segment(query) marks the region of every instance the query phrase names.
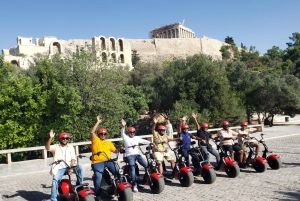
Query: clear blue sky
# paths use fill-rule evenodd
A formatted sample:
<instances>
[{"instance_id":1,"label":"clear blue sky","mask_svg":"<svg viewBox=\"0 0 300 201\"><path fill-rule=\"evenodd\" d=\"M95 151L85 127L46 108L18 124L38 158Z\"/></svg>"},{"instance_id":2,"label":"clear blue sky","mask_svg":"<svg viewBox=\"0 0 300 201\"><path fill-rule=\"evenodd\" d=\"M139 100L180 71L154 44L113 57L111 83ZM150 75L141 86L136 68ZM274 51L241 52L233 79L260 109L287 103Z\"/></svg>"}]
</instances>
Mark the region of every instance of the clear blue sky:
<instances>
[{"instance_id":1,"label":"clear blue sky","mask_svg":"<svg viewBox=\"0 0 300 201\"><path fill-rule=\"evenodd\" d=\"M4 0L0 5L0 50L16 46L16 36L39 38L46 36L55 36L59 39L65 40L72 39L90 39L94 36L104 35L106 37L114 36L115 38L122 37L129 39L145 39L149 38L149 31L157 27L185 20L184 25L194 31L197 37L207 36L222 41L228 36L233 38L238 47L243 43L246 47L255 46L258 51L263 54L274 46L278 46L281 50L286 48L286 42L290 42L289 37L295 32L300 32L300 0L203 0L148 0L61 0L51 0L47 1L29 0Z\"/></svg>"}]
</instances>

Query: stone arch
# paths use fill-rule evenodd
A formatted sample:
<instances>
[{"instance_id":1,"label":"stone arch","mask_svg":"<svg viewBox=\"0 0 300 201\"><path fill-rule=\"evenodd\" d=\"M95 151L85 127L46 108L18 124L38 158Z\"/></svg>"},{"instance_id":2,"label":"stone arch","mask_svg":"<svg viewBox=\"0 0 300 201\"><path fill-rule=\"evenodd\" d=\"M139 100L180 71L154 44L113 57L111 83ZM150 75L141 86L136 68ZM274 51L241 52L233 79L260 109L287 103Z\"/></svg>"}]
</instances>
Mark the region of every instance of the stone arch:
<instances>
[{"instance_id":1,"label":"stone arch","mask_svg":"<svg viewBox=\"0 0 300 201\"><path fill-rule=\"evenodd\" d=\"M12 59L11 64L19 67L19 64L17 60L13 60Z\"/></svg>"},{"instance_id":2,"label":"stone arch","mask_svg":"<svg viewBox=\"0 0 300 201\"><path fill-rule=\"evenodd\" d=\"M102 52L102 61L105 62L107 61L107 54L104 52Z\"/></svg>"},{"instance_id":3,"label":"stone arch","mask_svg":"<svg viewBox=\"0 0 300 201\"><path fill-rule=\"evenodd\" d=\"M115 39L114 38L110 38L111 48L112 51L115 51L116 49L115 43Z\"/></svg>"},{"instance_id":4,"label":"stone arch","mask_svg":"<svg viewBox=\"0 0 300 201\"><path fill-rule=\"evenodd\" d=\"M105 38L104 37L100 37L101 46L101 50L105 50L106 48Z\"/></svg>"},{"instance_id":5,"label":"stone arch","mask_svg":"<svg viewBox=\"0 0 300 201\"><path fill-rule=\"evenodd\" d=\"M120 61L121 63L125 63L124 55L122 54L120 54Z\"/></svg>"},{"instance_id":6,"label":"stone arch","mask_svg":"<svg viewBox=\"0 0 300 201\"><path fill-rule=\"evenodd\" d=\"M119 44L119 50L122 51L123 51L123 40L120 39L118 40Z\"/></svg>"},{"instance_id":7,"label":"stone arch","mask_svg":"<svg viewBox=\"0 0 300 201\"><path fill-rule=\"evenodd\" d=\"M61 44L58 42L53 42L53 43L52 47L53 45L52 49L53 47L52 51L53 49L52 54L57 54L55 53L61 54Z\"/></svg>"},{"instance_id":8,"label":"stone arch","mask_svg":"<svg viewBox=\"0 0 300 201\"><path fill-rule=\"evenodd\" d=\"M112 62L115 63L117 62L116 58L116 54L114 53L111 54L112 60Z\"/></svg>"}]
</instances>

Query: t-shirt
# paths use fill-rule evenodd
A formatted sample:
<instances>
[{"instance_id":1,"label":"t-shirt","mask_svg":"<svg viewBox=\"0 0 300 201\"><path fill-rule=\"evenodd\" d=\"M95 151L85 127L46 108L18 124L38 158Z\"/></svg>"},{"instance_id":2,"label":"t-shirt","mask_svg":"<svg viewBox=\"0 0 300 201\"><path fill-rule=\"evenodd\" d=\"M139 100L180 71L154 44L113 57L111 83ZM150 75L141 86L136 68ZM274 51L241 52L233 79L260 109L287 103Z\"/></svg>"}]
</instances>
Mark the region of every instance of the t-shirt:
<instances>
[{"instance_id":1,"label":"t-shirt","mask_svg":"<svg viewBox=\"0 0 300 201\"><path fill-rule=\"evenodd\" d=\"M238 137L238 142L241 146L243 144L245 140L249 140L250 134L251 134L254 132L249 130L251 129L245 129L243 130L239 129L238 132L240 134L246 134L247 135L246 139L242 137ZM255 140L251 140L249 141L253 141Z\"/></svg>"},{"instance_id":2,"label":"t-shirt","mask_svg":"<svg viewBox=\"0 0 300 201\"><path fill-rule=\"evenodd\" d=\"M121 134L124 141L125 149L126 156L135 155L139 155L139 147L137 145L141 144L145 144L147 145L151 143L150 141L139 138L141 137L136 136L132 137L132 138L125 134L125 130L123 127L121 130Z\"/></svg>"},{"instance_id":3,"label":"t-shirt","mask_svg":"<svg viewBox=\"0 0 300 201\"><path fill-rule=\"evenodd\" d=\"M180 134L179 132L179 137L182 137L182 141L181 139L180 144L181 145L187 144L181 148L184 149L190 149L191 140L193 136L193 134L189 133L185 133L185 135L182 131Z\"/></svg>"},{"instance_id":4,"label":"t-shirt","mask_svg":"<svg viewBox=\"0 0 300 201\"><path fill-rule=\"evenodd\" d=\"M206 144L205 144L201 141L198 142L199 144L203 146L203 145L207 145L209 142L210 137L211 139L211 134L206 131L205 131L201 129L199 130L197 130L197 136L200 137L200 138L205 140L206 142Z\"/></svg>"},{"instance_id":5,"label":"t-shirt","mask_svg":"<svg viewBox=\"0 0 300 201\"><path fill-rule=\"evenodd\" d=\"M71 161L72 160L76 160L75 152L74 147L68 144L64 148L59 144L55 144L57 145L51 145L49 150L53 155L53 161L61 160L65 160L65 161L70 167ZM53 176L57 174L58 169L64 168L66 167L64 163L62 161L59 165L53 164L51 168L50 173Z\"/></svg>"},{"instance_id":6,"label":"t-shirt","mask_svg":"<svg viewBox=\"0 0 300 201\"><path fill-rule=\"evenodd\" d=\"M156 152L164 152L166 151L166 147L168 142L168 138L169 139L171 138L166 134L165 134L161 136L158 132L154 132L156 133L153 136L153 144L154 142L153 150Z\"/></svg>"},{"instance_id":7,"label":"t-shirt","mask_svg":"<svg viewBox=\"0 0 300 201\"><path fill-rule=\"evenodd\" d=\"M93 155L92 160L92 164L94 164L106 161L110 159L111 157L111 152L112 152L116 149L112 142L111 142L107 140L102 140L98 137L96 136L92 142L92 153L94 154L98 152L103 152L98 155Z\"/></svg>"},{"instance_id":8,"label":"t-shirt","mask_svg":"<svg viewBox=\"0 0 300 201\"><path fill-rule=\"evenodd\" d=\"M229 129L227 130L221 129L223 130L220 130L219 134L220 140L222 145L233 145L233 141L232 139L226 140L223 139L226 138L230 138L234 137L238 135L238 133Z\"/></svg>"}]
</instances>

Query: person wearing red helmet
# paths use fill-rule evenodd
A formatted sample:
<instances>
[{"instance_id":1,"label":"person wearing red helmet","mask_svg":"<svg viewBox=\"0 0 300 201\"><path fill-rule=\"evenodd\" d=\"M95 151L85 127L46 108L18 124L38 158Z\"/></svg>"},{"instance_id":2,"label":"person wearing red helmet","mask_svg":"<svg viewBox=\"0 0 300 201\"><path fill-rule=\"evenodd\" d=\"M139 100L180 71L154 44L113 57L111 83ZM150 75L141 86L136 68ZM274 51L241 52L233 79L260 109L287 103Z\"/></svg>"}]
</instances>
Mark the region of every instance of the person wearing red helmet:
<instances>
[{"instance_id":1,"label":"person wearing red helmet","mask_svg":"<svg viewBox=\"0 0 300 201\"><path fill-rule=\"evenodd\" d=\"M63 175L67 172L70 176L73 172L73 170L69 167L73 166L76 160L75 152L74 147L68 144L68 141L71 137L69 133L63 132L58 136L59 144L51 145L51 142L55 135L54 131L50 129L49 135L49 139L46 143L45 148L52 153L53 157L53 161L61 160L61 159L65 161L68 165L67 167L65 163L61 162L58 164L53 164L51 168L50 173L53 177L52 181L51 194L51 201L56 201L57 199L57 195L58 185L62 179ZM84 167L80 166L76 166L77 170L80 178L81 178L81 182L83 182L84 171Z\"/></svg>"},{"instance_id":2,"label":"person wearing red helmet","mask_svg":"<svg viewBox=\"0 0 300 201\"><path fill-rule=\"evenodd\" d=\"M234 159L234 152L238 152L239 156L239 166L241 167L245 167L243 163L244 159L244 152L240 146L239 147L238 143L234 143L234 140L236 140L236 138L243 135L240 134L230 129L229 128L229 122L225 120L225 121L222 122L222 127L223 129L219 131L219 136L221 144L226 152L228 152L227 151L231 153L231 157L233 161Z\"/></svg>"},{"instance_id":3,"label":"person wearing red helmet","mask_svg":"<svg viewBox=\"0 0 300 201\"><path fill-rule=\"evenodd\" d=\"M122 125L121 131L121 135L124 141L125 149L126 156L130 167L131 173L133 190L134 192L138 192L138 186L136 181L135 168L136 161L146 169L148 165L144 158L140 155L138 145L141 144L147 144L147 145L151 143L150 141L139 138L141 137L135 136L136 130L134 127L130 127L127 129L128 133L128 135L125 134L126 121L123 118L121 121L121 127Z\"/></svg>"},{"instance_id":4,"label":"person wearing red helmet","mask_svg":"<svg viewBox=\"0 0 300 201\"><path fill-rule=\"evenodd\" d=\"M199 141L198 144L201 148L204 153L204 160L210 161L210 157L209 153L210 153L216 157L216 159L217 165L215 169L218 170L220 167L220 156L218 152L209 144L209 139L212 139L212 135L211 134L207 132L208 128L208 124L204 122L201 124L201 128L197 120L197 115L194 113L192 113L192 116L194 120L194 122L196 126L197 132L197 136L205 140L205 144L203 141Z\"/></svg>"},{"instance_id":5,"label":"person wearing red helmet","mask_svg":"<svg viewBox=\"0 0 300 201\"><path fill-rule=\"evenodd\" d=\"M238 136L238 142L240 146L244 151L245 153L246 149L246 146L244 145L244 141L247 140L250 142L252 142L252 146L255 147L255 152L258 153L259 153L260 148L259 145L256 140L251 140L250 138L250 134L255 133L261 131L261 130L257 128L256 130L251 131L251 130L247 128L248 124L248 122L244 121L242 122L241 123L241 129L238 130L238 133L244 136Z\"/></svg>"},{"instance_id":6,"label":"person wearing red helmet","mask_svg":"<svg viewBox=\"0 0 300 201\"><path fill-rule=\"evenodd\" d=\"M185 162L187 166L190 166L190 161L189 156L190 154L195 161L197 165L195 168L199 169L200 167L200 160L198 156L195 152L191 150L191 139L194 139L205 142L205 140L188 132L189 126L186 124L182 124L187 121L187 116L184 116L182 119L181 117L178 126L178 133L181 147L179 151L180 151L182 155L185 159Z\"/></svg>"},{"instance_id":7,"label":"person wearing red helmet","mask_svg":"<svg viewBox=\"0 0 300 201\"><path fill-rule=\"evenodd\" d=\"M97 121L93 127L90 132L90 138L92 145L92 153L93 155L91 159L92 160L92 164L91 166L95 176L95 180L94 184L95 190L96 200L101 200L100 196L101 192L100 185L101 187L102 178L105 166L106 167L107 167L110 172L114 175L116 170L114 165L113 162L108 162L108 161L111 157L111 152L113 153L117 153L118 151L115 147L112 142L106 140L106 136L108 132L106 128L100 128L97 132L97 136L96 134L96 130L99 125L102 121L100 117L101 116L96 116ZM102 152L98 155L94 153L99 153L97 152Z\"/></svg>"},{"instance_id":8,"label":"person wearing red helmet","mask_svg":"<svg viewBox=\"0 0 300 201\"><path fill-rule=\"evenodd\" d=\"M176 138L172 138L167 135L165 131L166 131L166 127L162 125L159 125L158 128L158 132L155 131L156 125L158 121L156 117L154 117L153 120L152 130L153 138L153 146L154 156L156 160L159 165L158 169L159 171L159 173L163 174L163 163L164 157L169 163L170 161L172 169L174 169L175 163L174 159L169 152L167 152L166 144L170 141L176 141L180 139Z\"/></svg>"}]
</instances>

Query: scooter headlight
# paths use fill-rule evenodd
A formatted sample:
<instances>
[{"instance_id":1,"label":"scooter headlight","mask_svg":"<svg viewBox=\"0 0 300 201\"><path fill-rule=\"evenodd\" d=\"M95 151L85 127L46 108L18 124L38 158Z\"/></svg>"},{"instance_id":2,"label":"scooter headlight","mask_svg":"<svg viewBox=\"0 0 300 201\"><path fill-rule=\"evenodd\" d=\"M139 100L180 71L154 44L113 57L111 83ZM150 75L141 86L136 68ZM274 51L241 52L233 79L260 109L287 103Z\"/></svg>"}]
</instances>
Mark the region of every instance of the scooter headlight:
<instances>
[{"instance_id":1,"label":"scooter headlight","mask_svg":"<svg viewBox=\"0 0 300 201\"><path fill-rule=\"evenodd\" d=\"M118 173L122 175L124 172L122 168L120 168L118 172L120 172Z\"/></svg>"},{"instance_id":2,"label":"scooter headlight","mask_svg":"<svg viewBox=\"0 0 300 201\"><path fill-rule=\"evenodd\" d=\"M156 161L153 160L151 163L154 168L156 165Z\"/></svg>"}]
</instances>

